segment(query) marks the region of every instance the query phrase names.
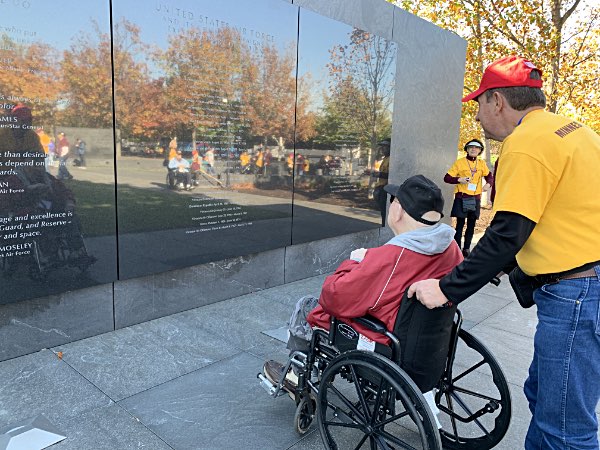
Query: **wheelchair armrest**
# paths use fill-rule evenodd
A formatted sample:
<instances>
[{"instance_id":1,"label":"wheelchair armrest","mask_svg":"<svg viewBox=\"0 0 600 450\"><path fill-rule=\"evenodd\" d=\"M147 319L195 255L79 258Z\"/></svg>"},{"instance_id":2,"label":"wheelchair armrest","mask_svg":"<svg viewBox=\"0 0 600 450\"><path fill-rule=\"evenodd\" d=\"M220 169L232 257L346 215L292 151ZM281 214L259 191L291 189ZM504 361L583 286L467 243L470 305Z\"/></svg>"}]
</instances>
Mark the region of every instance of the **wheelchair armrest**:
<instances>
[{"instance_id":1,"label":"wheelchair armrest","mask_svg":"<svg viewBox=\"0 0 600 450\"><path fill-rule=\"evenodd\" d=\"M369 316L365 316L363 317L355 318L354 321L359 324L366 327L375 332L382 334L386 334L388 331L385 325L379 320Z\"/></svg>"}]
</instances>

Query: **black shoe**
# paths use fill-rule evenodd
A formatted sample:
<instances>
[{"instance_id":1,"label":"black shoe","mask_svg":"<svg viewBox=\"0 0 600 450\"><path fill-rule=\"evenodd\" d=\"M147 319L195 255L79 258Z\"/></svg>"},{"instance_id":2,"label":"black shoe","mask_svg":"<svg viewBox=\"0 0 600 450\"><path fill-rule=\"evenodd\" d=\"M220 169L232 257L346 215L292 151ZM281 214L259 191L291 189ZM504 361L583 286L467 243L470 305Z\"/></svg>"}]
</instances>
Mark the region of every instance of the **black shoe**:
<instances>
[{"instance_id":1,"label":"black shoe","mask_svg":"<svg viewBox=\"0 0 600 450\"><path fill-rule=\"evenodd\" d=\"M471 252L470 249L466 248L465 247L462 251L463 258L464 257L468 257Z\"/></svg>"}]
</instances>

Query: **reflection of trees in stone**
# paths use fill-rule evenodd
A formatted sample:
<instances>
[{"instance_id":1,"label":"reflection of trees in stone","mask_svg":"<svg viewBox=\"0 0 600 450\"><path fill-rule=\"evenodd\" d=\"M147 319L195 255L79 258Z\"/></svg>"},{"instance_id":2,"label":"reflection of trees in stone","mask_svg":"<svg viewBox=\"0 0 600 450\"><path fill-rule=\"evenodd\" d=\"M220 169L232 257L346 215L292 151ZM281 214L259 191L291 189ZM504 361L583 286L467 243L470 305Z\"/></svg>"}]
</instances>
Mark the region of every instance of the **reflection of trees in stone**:
<instances>
[{"instance_id":1,"label":"reflection of trees in stone","mask_svg":"<svg viewBox=\"0 0 600 450\"><path fill-rule=\"evenodd\" d=\"M391 118L390 107L393 99L394 79L395 45L385 39L355 28L350 35L350 43L346 45L339 45L330 50L331 61L328 65L330 78L329 94L324 99L323 115L319 118L318 125L319 131L326 133L321 137L321 141L334 143L344 138L348 140L356 139L361 146L365 146L375 150L378 139L390 134ZM371 158L375 157L376 152L372 151Z\"/></svg>"},{"instance_id":2,"label":"reflection of trees in stone","mask_svg":"<svg viewBox=\"0 0 600 450\"><path fill-rule=\"evenodd\" d=\"M112 83L111 76L111 56L110 35L101 32L98 25L94 24L95 34L80 34L68 50L64 51L63 60L60 68L69 105L61 114L63 121L71 126L108 128L112 127L112 97L106 94L111 92Z\"/></svg>"},{"instance_id":3,"label":"reflection of trees in stone","mask_svg":"<svg viewBox=\"0 0 600 450\"><path fill-rule=\"evenodd\" d=\"M0 55L3 59L0 75L0 94L4 97L1 103L10 104L15 104L20 101L32 108L35 124L43 124L51 122L55 112L59 95L62 89L58 69L59 56L55 50L48 45L37 43L29 45L16 44L5 35L0 38Z\"/></svg>"},{"instance_id":4,"label":"reflection of trees in stone","mask_svg":"<svg viewBox=\"0 0 600 450\"><path fill-rule=\"evenodd\" d=\"M294 112L297 107L297 115L296 134L301 141L311 137L313 133L312 120L312 114L307 112L308 104L307 95L296 97L295 58L291 48L284 53L280 53L274 46L265 44L260 51L254 52L245 67L243 96L245 107L245 113L254 136L259 137L266 146L270 137L278 142L282 139L288 143L292 143L294 139ZM307 81L299 79L300 83Z\"/></svg>"},{"instance_id":5,"label":"reflection of trees in stone","mask_svg":"<svg viewBox=\"0 0 600 450\"><path fill-rule=\"evenodd\" d=\"M113 26L113 50L115 101L115 106L117 125L123 136L132 136L140 138L158 138L172 126L170 115L163 113L166 109L163 92L163 79L152 79L147 62L139 58L143 56L149 57L151 51L149 47L141 41L139 27L123 19L120 23Z\"/></svg>"},{"instance_id":6,"label":"reflection of trees in stone","mask_svg":"<svg viewBox=\"0 0 600 450\"><path fill-rule=\"evenodd\" d=\"M168 48L160 57L161 65L165 73L166 99L169 114L176 123L180 124L179 133L194 133L198 130L202 133L199 139L206 139L207 135L223 134L218 131L224 131L227 120L238 123L242 120L240 112L243 84L242 78L243 62L248 54L248 50L237 31L229 28L221 28L217 30L202 31L195 29L185 30L170 38Z\"/></svg>"},{"instance_id":7,"label":"reflection of trees in stone","mask_svg":"<svg viewBox=\"0 0 600 450\"><path fill-rule=\"evenodd\" d=\"M268 44L254 50L247 45L236 30L229 28L221 28L213 31L186 30L171 38L168 49L161 55L161 64L166 74L166 93L171 113L182 126L181 132L198 131L200 140L230 140L240 145L247 141L259 141L266 143L271 139L292 143L294 135L294 110L296 99L295 58L291 49L283 52ZM296 133L309 138L312 132L311 116L307 112L307 97L301 97L298 102Z\"/></svg>"}]
</instances>

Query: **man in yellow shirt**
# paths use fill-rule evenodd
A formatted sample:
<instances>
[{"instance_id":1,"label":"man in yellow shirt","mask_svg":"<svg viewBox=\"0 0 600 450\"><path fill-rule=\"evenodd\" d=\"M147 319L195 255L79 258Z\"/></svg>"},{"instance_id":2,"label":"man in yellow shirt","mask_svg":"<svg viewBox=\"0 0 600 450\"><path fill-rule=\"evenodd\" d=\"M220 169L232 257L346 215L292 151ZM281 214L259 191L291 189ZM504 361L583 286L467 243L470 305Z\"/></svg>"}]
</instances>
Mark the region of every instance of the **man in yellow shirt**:
<instances>
[{"instance_id":1,"label":"man in yellow shirt","mask_svg":"<svg viewBox=\"0 0 600 450\"><path fill-rule=\"evenodd\" d=\"M598 449L596 406L600 398L600 237L597 227L600 222L600 136L581 123L544 111L545 103L540 70L522 57L509 56L492 63L485 71L479 88L462 101L476 100L479 104L478 118L487 138L503 142L496 175L495 216L490 226L469 257L446 277L416 283L409 288L409 296L415 294L422 303L431 308L448 302L457 303L470 296L501 271L521 274L533 288L532 299L537 306L538 322L534 343L534 355L524 389L532 415L524 449ZM511 269L515 257L519 268Z\"/></svg>"}]
</instances>

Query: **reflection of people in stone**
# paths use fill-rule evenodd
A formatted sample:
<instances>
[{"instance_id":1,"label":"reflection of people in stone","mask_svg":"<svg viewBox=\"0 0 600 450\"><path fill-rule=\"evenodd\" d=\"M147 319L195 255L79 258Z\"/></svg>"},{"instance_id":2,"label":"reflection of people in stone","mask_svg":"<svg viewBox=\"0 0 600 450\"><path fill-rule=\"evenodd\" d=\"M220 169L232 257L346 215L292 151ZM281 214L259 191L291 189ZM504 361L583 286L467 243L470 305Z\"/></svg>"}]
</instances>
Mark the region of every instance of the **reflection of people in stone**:
<instances>
[{"instance_id":1,"label":"reflection of people in stone","mask_svg":"<svg viewBox=\"0 0 600 450\"><path fill-rule=\"evenodd\" d=\"M212 175L215 175L216 173L214 169L215 161L215 156L214 149L210 147L206 150L204 157L204 160L206 164L206 172Z\"/></svg>"},{"instance_id":2,"label":"reflection of people in stone","mask_svg":"<svg viewBox=\"0 0 600 450\"><path fill-rule=\"evenodd\" d=\"M59 161L58 179L63 180L68 179L72 179L73 177L69 172L67 168L67 161L69 157L69 153L70 145L64 132L60 132L59 135L58 151Z\"/></svg>"},{"instance_id":3,"label":"reflection of people in stone","mask_svg":"<svg viewBox=\"0 0 600 450\"><path fill-rule=\"evenodd\" d=\"M245 173L248 171L250 162L250 156L249 156L247 151L245 150L243 151L242 151L239 157L240 161L240 173Z\"/></svg>"},{"instance_id":4,"label":"reflection of people in stone","mask_svg":"<svg viewBox=\"0 0 600 450\"><path fill-rule=\"evenodd\" d=\"M257 174L261 174L263 173L264 161L264 156L263 152L261 148L259 148L255 156L255 173Z\"/></svg>"},{"instance_id":5,"label":"reflection of people in stone","mask_svg":"<svg viewBox=\"0 0 600 450\"><path fill-rule=\"evenodd\" d=\"M37 134L32 130L32 114L31 109L23 104L19 103L5 117L9 120L1 122L4 126L0 129L0 161L5 163L9 161L18 162L29 162L34 161L32 164L38 163L40 168L44 169L42 163L45 156L44 149ZM24 154L40 155L35 162L36 157L31 155L23 157ZM7 165L3 164L1 169L6 170Z\"/></svg>"},{"instance_id":6,"label":"reflection of people in stone","mask_svg":"<svg viewBox=\"0 0 600 450\"><path fill-rule=\"evenodd\" d=\"M170 186L177 186L182 189L184 188L188 190L192 189L190 166L190 162L183 158L181 150L177 150L174 158L169 161L169 182Z\"/></svg>"},{"instance_id":7,"label":"reflection of people in stone","mask_svg":"<svg viewBox=\"0 0 600 450\"><path fill-rule=\"evenodd\" d=\"M267 148L264 153L264 174L266 175L270 173L270 168L272 161L272 155L271 150Z\"/></svg>"},{"instance_id":8,"label":"reflection of people in stone","mask_svg":"<svg viewBox=\"0 0 600 450\"><path fill-rule=\"evenodd\" d=\"M308 157L305 157L304 160L303 166L303 170L304 174L308 174L310 169L310 161Z\"/></svg>"},{"instance_id":9,"label":"reflection of people in stone","mask_svg":"<svg viewBox=\"0 0 600 450\"><path fill-rule=\"evenodd\" d=\"M76 141L75 149L76 149L79 161L79 168L84 169L86 169L86 161L85 157L86 151L86 142L78 138Z\"/></svg>"},{"instance_id":10,"label":"reflection of people in stone","mask_svg":"<svg viewBox=\"0 0 600 450\"><path fill-rule=\"evenodd\" d=\"M388 139L384 139L378 143L380 151L383 155L383 159L379 167L379 170L375 174L376 181L374 187L373 195L381 214L382 222L382 227L385 226L386 220L387 193L384 191L384 187L388 184L389 172L390 145L392 140Z\"/></svg>"},{"instance_id":11,"label":"reflection of people in stone","mask_svg":"<svg viewBox=\"0 0 600 450\"><path fill-rule=\"evenodd\" d=\"M304 156L300 154L296 154L296 173L299 177L300 176L304 175Z\"/></svg>"},{"instance_id":12,"label":"reflection of people in stone","mask_svg":"<svg viewBox=\"0 0 600 450\"><path fill-rule=\"evenodd\" d=\"M177 136L173 137L169 143L169 157L168 155L169 160L170 160L176 157L177 149L178 145L177 140Z\"/></svg>"},{"instance_id":13,"label":"reflection of people in stone","mask_svg":"<svg viewBox=\"0 0 600 450\"><path fill-rule=\"evenodd\" d=\"M45 154L45 169L48 171L51 164L50 153L50 144L54 145L50 137L46 134L42 128L37 128L36 133L39 138Z\"/></svg>"},{"instance_id":14,"label":"reflection of people in stone","mask_svg":"<svg viewBox=\"0 0 600 450\"><path fill-rule=\"evenodd\" d=\"M54 166L55 157L56 151L56 146L54 137L51 137L48 146L48 166Z\"/></svg>"}]
</instances>

